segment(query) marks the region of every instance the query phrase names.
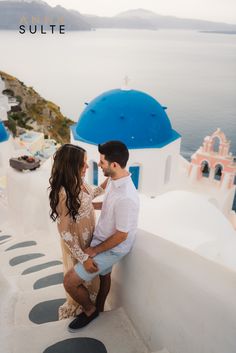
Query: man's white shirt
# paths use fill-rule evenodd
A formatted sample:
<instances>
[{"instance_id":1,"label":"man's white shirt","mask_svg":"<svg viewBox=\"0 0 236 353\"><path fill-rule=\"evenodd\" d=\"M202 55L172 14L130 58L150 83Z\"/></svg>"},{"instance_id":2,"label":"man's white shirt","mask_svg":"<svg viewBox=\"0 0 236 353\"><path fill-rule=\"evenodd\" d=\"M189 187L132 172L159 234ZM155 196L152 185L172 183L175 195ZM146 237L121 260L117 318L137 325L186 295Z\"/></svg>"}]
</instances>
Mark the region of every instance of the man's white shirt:
<instances>
[{"instance_id":1,"label":"man's white shirt","mask_svg":"<svg viewBox=\"0 0 236 353\"><path fill-rule=\"evenodd\" d=\"M128 233L127 239L115 247L110 250L120 253L128 253L130 250L134 242L137 229L139 208L139 200L138 193L133 183L130 174L129 176L114 180L110 179L107 185L103 202L101 213L94 234L91 245L93 247L103 242L117 231Z\"/></svg>"}]
</instances>

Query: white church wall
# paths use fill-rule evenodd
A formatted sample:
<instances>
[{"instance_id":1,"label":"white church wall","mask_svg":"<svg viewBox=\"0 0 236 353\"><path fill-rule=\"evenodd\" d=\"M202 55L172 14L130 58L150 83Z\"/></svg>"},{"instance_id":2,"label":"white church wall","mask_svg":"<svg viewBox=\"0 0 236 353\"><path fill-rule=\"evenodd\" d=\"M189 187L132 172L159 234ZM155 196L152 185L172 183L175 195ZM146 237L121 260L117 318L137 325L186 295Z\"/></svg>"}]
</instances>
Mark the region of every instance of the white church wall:
<instances>
[{"instance_id":1,"label":"white church wall","mask_svg":"<svg viewBox=\"0 0 236 353\"><path fill-rule=\"evenodd\" d=\"M71 132L71 143L75 145L79 146L83 148L87 151L88 161L93 160L98 162L99 160L98 147L95 145L89 144L81 141L75 140L74 141L73 135Z\"/></svg>"},{"instance_id":2,"label":"white church wall","mask_svg":"<svg viewBox=\"0 0 236 353\"><path fill-rule=\"evenodd\" d=\"M180 151L181 138L160 149L129 149L130 157L127 166L127 170L131 166L140 166L139 183L139 191L149 196L156 196L156 195L166 191L174 184L177 176L178 168L178 162ZM71 143L81 146L88 152L88 161L92 161L99 162L99 156L97 146L74 140L72 133L71 136ZM165 183L166 171L166 163L169 157L171 158L171 162L169 166L170 171L168 183ZM105 179L100 168L98 169L99 183L100 183ZM92 170L90 170L87 177L87 181L92 182Z\"/></svg>"},{"instance_id":3,"label":"white church wall","mask_svg":"<svg viewBox=\"0 0 236 353\"><path fill-rule=\"evenodd\" d=\"M164 181L164 185L168 184L170 181L171 170L172 162L173 157L169 155L167 158L165 166L165 172Z\"/></svg>"},{"instance_id":4,"label":"white church wall","mask_svg":"<svg viewBox=\"0 0 236 353\"><path fill-rule=\"evenodd\" d=\"M8 96L4 95L1 95L0 93L0 106L6 110L7 111L11 110L10 109L10 106L8 102Z\"/></svg>"},{"instance_id":5,"label":"white church wall","mask_svg":"<svg viewBox=\"0 0 236 353\"><path fill-rule=\"evenodd\" d=\"M130 154L129 165L138 164L142 166L140 170L140 184L139 191L149 196L155 196L167 190L174 184L177 173L178 167L178 159L180 151L180 144L181 140L179 139L160 149L144 149L130 150ZM169 178L169 182L165 184L166 167L166 163L169 157L171 158L170 171Z\"/></svg>"},{"instance_id":6,"label":"white church wall","mask_svg":"<svg viewBox=\"0 0 236 353\"><path fill-rule=\"evenodd\" d=\"M86 176L85 178L88 183L93 184L93 175L92 162L100 163L99 162L99 156L98 147L95 145L93 145L79 141L73 139L73 137L72 135L71 143L81 147L85 149L87 151L87 155L88 159L89 169L86 174ZM98 183L100 184L105 179L103 174L101 168L98 168Z\"/></svg>"},{"instance_id":7,"label":"white church wall","mask_svg":"<svg viewBox=\"0 0 236 353\"><path fill-rule=\"evenodd\" d=\"M113 273L112 291L109 300L112 308L123 306L135 327L151 351L157 351L165 347L172 353L207 353L211 352L218 353L232 353L236 351L235 331L236 327L236 304L235 300L236 284L236 273L220 265L203 258L189 250L183 248L156 235L139 230L136 242L132 251L121 263L115 266Z\"/></svg>"}]
</instances>

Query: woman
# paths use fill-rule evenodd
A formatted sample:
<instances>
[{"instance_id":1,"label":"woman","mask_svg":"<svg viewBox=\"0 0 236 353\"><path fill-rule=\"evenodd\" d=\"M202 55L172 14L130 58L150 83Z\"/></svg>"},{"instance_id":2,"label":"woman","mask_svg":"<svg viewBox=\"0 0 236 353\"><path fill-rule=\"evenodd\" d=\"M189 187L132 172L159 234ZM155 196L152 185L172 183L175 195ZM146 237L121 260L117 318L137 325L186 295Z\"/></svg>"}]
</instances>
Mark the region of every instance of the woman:
<instances>
[{"instance_id":1,"label":"woman","mask_svg":"<svg viewBox=\"0 0 236 353\"><path fill-rule=\"evenodd\" d=\"M84 264L85 268L88 255L84 253L83 249L89 247L92 237L95 225L95 215L92 200L96 197L103 193L107 183L107 180L102 184L94 189L84 182L84 176L88 167L86 151L82 148L71 144L65 144L57 150L54 156L54 160L50 180L50 192L49 196L51 209L50 216L54 221L57 221L58 229L60 234L64 268L64 274L79 261ZM76 303L67 293L67 300L59 309L59 319L77 315L80 311L79 303ZM92 300L95 300L98 287L98 279L87 286Z\"/></svg>"}]
</instances>

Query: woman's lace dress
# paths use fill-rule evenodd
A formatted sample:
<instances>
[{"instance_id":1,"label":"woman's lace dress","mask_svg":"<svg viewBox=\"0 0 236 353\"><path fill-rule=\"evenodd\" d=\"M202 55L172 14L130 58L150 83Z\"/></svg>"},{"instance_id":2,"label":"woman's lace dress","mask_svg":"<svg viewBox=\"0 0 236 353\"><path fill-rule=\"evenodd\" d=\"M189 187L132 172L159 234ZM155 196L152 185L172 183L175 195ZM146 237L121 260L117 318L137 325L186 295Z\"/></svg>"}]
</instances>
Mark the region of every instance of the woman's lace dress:
<instances>
[{"instance_id":1,"label":"woman's lace dress","mask_svg":"<svg viewBox=\"0 0 236 353\"><path fill-rule=\"evenodd\" d=\"M77 263L82 262L87 259L87 255L82 251L86 248L89 247L93 234L95 226L95 212L92 204L92 200L103 193L104 189L100 187L93 188L84 182L84 190L81 190L79 197L81 201L81 204L75 221L67 214L68 210L66 204L66 194L64 188L62 188L59 194L59 202L57 210L58 212L57 226L61 237L61 244L63 260L64 272L65 273ZM77 315L82 311L80 305L71 298L67 292L66 294L67 300L63 305L59 307L59 320L62 319ZM90 294L91 300L95 301L99 283L97 276L94 280L86 284Z\"/></svg>"}]
</instances>

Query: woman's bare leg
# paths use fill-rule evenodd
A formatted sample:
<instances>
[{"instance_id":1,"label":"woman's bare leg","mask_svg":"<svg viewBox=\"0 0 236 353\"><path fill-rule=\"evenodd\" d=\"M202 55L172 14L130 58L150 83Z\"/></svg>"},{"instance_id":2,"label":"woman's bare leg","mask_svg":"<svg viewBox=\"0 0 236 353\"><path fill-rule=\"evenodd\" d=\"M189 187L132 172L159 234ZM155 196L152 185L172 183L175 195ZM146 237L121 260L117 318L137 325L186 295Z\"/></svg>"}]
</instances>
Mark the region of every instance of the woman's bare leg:
<instances>
[{"instance_id":1,"label":"woman's bare leg","mask_svg":"<svg viewBox=\"0 0 236 353\"><path fill-rule=\"evenodd\" d=\"M83 280L78 276L74 269L70 269L67 273L64 278L64 285L65 289L76 302L80 303L80 304L83 308L86 315L89 316L93 313L96 309L95 305L91 302L88 290L87 289L83 284Z\"/></svg>"}]
</instances>

